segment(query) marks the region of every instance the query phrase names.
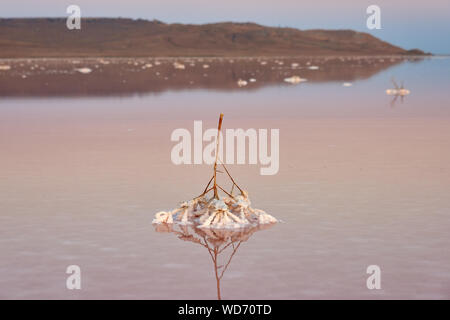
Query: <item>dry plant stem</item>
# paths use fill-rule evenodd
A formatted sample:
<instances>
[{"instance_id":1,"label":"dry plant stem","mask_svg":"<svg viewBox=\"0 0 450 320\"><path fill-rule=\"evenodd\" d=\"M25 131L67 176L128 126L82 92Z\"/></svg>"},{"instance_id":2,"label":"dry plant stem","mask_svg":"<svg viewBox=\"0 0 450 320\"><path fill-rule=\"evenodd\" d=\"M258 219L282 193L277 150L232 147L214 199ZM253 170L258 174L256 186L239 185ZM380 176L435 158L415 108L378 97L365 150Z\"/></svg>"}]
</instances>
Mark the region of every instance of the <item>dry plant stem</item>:
<instances>
[{"instance_id":1,"label":"dry plant stem","mask_svg":"<svg viewBox=\"0 0 450 320\"><path fill-rule=\"evenodd\" d=\"M210 191L213 190L213 187L210 188L206 190L200 195L193 199L197 199L201 197L202 197Z\"/></svg>"},{"instance_id":2,"label":"dry plant stem","mask_svg":"<svg viewBox=\"0 0 450 320\"><path fill-rule=\"evenodd\" d=\"M216 186L218 187L225 193L230 197L233 199L235 198L223 188L219 185Z\"/></svg>"},{"instance_id":3,"label":"dry plant stem","mask_svg":"<svg viewBox=\"0 0 450 320\"><path fill-rule=\"evenodd\" d=\"M242 195L244 194L243 191L236 183L227 169L224 163L221 163L225 170L227 174L233 183L233 187L236 186L238 188Z\"/></svg>"},{"instance_id":4,"label":"dry plant stem","mask_svg":"<svg viewBox=\"0 0 450 320\"><path fill-rule=\"evenodd\" d=\"M219 152L220 139L220 135L222 124L223 119L223 115L221 112L219 120L217 137L216 142L216 154L214 166L214 186L213 184L214 192L214 198L219 199L217 187L217 181L216 177L217 173L217 164Z\"/></svg>"},{"instance_id":5,"label":"dry plant stem","mask_svg":"<svg viewBox=\"0 0 450 320\"><path fill-rule=\"evenodd\" d=\"M203 195L207 193L208 188L213 180L214 178L214 176L212 176L204 190L205 191L201 194Z\"/></svg>"}]
</instances>

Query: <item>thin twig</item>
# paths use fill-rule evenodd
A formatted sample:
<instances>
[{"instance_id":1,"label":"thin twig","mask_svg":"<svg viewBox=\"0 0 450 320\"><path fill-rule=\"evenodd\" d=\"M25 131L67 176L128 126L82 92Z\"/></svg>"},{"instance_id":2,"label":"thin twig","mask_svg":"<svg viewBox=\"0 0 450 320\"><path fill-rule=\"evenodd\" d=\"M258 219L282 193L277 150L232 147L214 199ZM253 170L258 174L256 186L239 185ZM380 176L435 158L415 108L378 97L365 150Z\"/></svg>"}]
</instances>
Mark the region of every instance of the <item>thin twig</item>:
<instances>
[{"instance_id":1,"label":"thin twig","mask_svg":"<svg viewBox=\"0 0 450 320\"><path fill-rule=\"evenodd\" d=\"M235 198L223 188L219 185L217 185L218 187L230 197L233 199Z\"/></svg>"},{"instance_id":2,"label":"thin twig","mask_svg":"<svg viewBox=\"0 0 450 320\"><path fill-rule=\"evenodd\" d=\"M214 176L212 176L204 190L203 195L207 192L207 190L214 178Z\"/></svg>"},{"instance_id":3,"label":"thin twig","mask_svg":"<svg viewBox=\"0 0 450 320\"><path fill-rule=\"evenodd\" d=\"M222 161L221 164L225 170L227 174L235 186L240 190L241 194L245 193L243 191L237 184L227 169L224 163Z\"/></svg>"},{"instance_id":4,"label":"thin twig","mask_svg":"<svg viewBox=\"0 0 450 320\"><path fill-rule=\"evenodd\" d=\"M199 198L203 196L212 190L213 190L213 187L210 188L204 192L200 195L194 198L194 200Z\"/></svg>"}]
</instances>

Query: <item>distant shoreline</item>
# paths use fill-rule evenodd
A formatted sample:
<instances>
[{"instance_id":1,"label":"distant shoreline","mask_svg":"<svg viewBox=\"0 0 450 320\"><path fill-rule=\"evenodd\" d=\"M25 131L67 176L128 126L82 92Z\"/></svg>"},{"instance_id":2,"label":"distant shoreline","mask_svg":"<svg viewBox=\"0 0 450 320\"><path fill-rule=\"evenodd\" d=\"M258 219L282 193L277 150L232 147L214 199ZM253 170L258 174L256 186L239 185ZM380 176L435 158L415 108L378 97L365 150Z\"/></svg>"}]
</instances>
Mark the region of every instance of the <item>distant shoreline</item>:
<instances>
[{"instance_id":1,"label":"distant shoreline","mask_svg":"<svg viewBox=\"0 0 450 320\"><path fill-rule=\"evenodd\" d=\"M337 55L335 56L329 55L301 56L303 55L293 56L196 56L198 57L192 56L63 56L59 57L55 56L49 57L44 56L40 57L20 57L14 58L4 57L0 57L0 61L9 61L44 60L48 61L57 60L67 60L76 59L81 60L104 59L116 60L127 59L139 59L164 60L168 60L172 61L190 59L194 60L203 59L211 60L232 59L238 60L255 59L296 59L294 58L303 59L334 59L342 57L355 58L372 58L376 59L381 58L393 58L414 59L437 58L450 58L450 55L435 55L431 54L423 55L403 55L399 54L383 55L359 55L355 54L353 55Z\"/></svg>"},{"instance_id":2,"label":"distant shoreline","mask_svg":"<svg viewBox=\"0 0 450 320\"><path fill-rule=\"evenodd\" d=\"M66 26L66 18L0 18L0 58L104 58L159 57L176 58L247 57L275 57L358 56L423 56L430 55L418 49L406 50L379 39L367 33L350 30L300 30L292 28L268 27L252 23L234 23L228 22L197 25L191 24L167 24L160 21L137 20L121 18L86 18L82 20L81 30L69 30Z\"/></svg>"}]
</instances>

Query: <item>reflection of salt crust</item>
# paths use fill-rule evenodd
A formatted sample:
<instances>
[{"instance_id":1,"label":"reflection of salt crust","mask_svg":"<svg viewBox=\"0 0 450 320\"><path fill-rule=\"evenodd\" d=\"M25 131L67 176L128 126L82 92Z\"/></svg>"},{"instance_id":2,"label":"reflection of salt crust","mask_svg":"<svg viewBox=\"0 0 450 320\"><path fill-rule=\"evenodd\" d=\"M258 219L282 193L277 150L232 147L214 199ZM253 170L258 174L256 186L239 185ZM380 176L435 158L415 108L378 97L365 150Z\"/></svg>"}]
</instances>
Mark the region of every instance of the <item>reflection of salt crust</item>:
<instances>
[{"instance_id":1,"label":"reflection of salt crust","mask_svg":"<svg viewBox=\"0 0 450 320\"><path fill-rule=\"evenodd\" d=\"M183 225L191 224L195 224L200 228L233 229L247 228L261 224L266 224L275 223L279 220L261 210L251 208L251 203L247 193L245 191L244 194L232 197L223 197L219 199L212 198L208 200L203 196L181 203L180 207L168 212L163 211L156 214L153 223L157 224L166 223L168 224L175 223Z\"/></svg>"}]
</instances>

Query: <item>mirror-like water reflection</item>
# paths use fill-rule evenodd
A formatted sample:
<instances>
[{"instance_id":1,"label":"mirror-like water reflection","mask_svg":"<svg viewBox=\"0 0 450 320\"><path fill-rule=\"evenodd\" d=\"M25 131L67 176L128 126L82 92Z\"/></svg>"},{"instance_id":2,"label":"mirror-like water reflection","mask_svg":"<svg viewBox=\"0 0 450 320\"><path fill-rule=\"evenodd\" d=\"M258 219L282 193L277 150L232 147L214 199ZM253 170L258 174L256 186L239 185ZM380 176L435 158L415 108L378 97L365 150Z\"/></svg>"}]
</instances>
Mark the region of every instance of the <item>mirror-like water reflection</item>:
<instances>
[{"instance_id":1,"label":"mirror-like water reflection","mask_svg":"<svg viewBox=\"0 0 450 320\"><path fill-rule=\"evenodd\" d=\"M52 96L123 96L137 94L159 93L170 90L204 89L213 90L252 90L268 86L279 85L287 86L291 84L285 80L294 77L300 77L310 82L324 82L335 81L346 82L367 79L382 71L405 62L420 62L425 57L377 56L355 57L351 56L321 57L237 58L143 58L127 59L123 58L83 59L26 59L0 60L12 68L7 72L0 72L0 96L9 97Z\"/></svg>"},{"instance_id":2,"label":"mirror-like water reflection","mask_svg":"<svg viewBox=\"0 0 450 320\"><path fill-rule=\"evenodd\" d=\"M334 67L312 59L318 70L306 69L306 62L295 73L309 81L294 85L283 81L284 74L277 75L276 81L255 90L258 80L240 88L234 80L229 83L231 90L209 90L205 82L193 90L187 90L182 76L190 69L175 69L171 60L166 62L167 70L174 71L182 90L168 84L160 94L133 94L151 92L153 83L140 78L148 69L134 72L141 89L135 90L135 85L111 86L110 90L93 80L100 72L54 75L35 69L40 75L27 74L22 84L21 71L32 67L25 62L10 61L12 68L0 74L0 297L39 299L206 299L217 298L215 265L205 247L154 232L151 223L156 212L170 208L181 199L193 199L212 171L208 165L174 165L170 159L172 146L171 133L178 128L193 129L193 120L202 120L205 128L217 128L217 115L222 112L227 116L223 128L280 128L280 170L275 176L260 176L259 165L234 165L229 168L250 193L255 207L274 214L284 222L266 232L254 232L250 241L240 245L220 282L221 299L322 299L326 298L409 299L448 298L450 285L450 218L450 107L449 80L450 59L435 57L417 62L405 61L373 73L372 66L352 64L352 86L343 86L341 72L334 72L335 79L324 76ZM82 290L75 292L65 289L67 265L79 264L83 275ZM366 289L366 267L377 263L382 269L382 291ZM402 101L398 98L394 108L389 107L393 97L386 94L386 89L394 89L391 77L412 92ZM231 245L218 258L218 266L225 264L232 250ZM67 78L75 79L73 88L67 87ZM71 63L70 72L83 66ZM127 62L125 68L136 68ZM216 71L217 78L226 76Z\"/></svg>"},{"instance_id":3,"label":"mirror-like water reflection","mask_svg":"<svg viewBox=\"0 0 450 320\"><path fill-rule=\"evenodd\" d=\"M221 281L231 262L235 254L243 242L247 242L255 232L271 228L274 224L265 224L243 229L233 230L202 228L198 228L193 225L165 224L154 225L156 231L162 233L172 233L177 236L180 240L194 243L204 247L208 252L212 261L216 283L218 300L222 300L221 289Z\"/></svg>"}]
</instances>

